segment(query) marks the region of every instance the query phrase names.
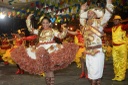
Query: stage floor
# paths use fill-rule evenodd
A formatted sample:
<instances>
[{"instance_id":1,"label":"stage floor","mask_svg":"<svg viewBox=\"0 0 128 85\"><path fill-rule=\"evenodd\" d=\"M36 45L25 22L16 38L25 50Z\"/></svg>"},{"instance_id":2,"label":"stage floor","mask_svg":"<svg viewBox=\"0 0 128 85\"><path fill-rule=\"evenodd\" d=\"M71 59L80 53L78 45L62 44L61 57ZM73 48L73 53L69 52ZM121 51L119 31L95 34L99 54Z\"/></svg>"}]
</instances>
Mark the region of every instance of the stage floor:
<instances>
[{"instance_id":1,"label":"stage floor","mask_svg":"<svg viewBox=\"0 0 128 85\"><path fill-rule=\"evenodd\" d=\"M16 75L15 72L17 69L15 65L4 65L3 62L0 62L0 85L46 85L44 79L45 81L44 77L43 77L39 75L32 75L31 73L31 75L26 72L24 73L26 74L20 75ZM79 77L81 70L81 69L76 68L76 64L74 63L73 63L67 68L62 70L56 71L55 72L55 85L90 85L89 81L85 78L80 79ZM127 79L121 82L114 81L110 80L114 77L113 71L113 67L112 60L108 60L110 61L106 61L104 72L103 78L102 81L102 85L128 85L128 71L127 73L126 78Z\"/></svg>"}]
</instances>

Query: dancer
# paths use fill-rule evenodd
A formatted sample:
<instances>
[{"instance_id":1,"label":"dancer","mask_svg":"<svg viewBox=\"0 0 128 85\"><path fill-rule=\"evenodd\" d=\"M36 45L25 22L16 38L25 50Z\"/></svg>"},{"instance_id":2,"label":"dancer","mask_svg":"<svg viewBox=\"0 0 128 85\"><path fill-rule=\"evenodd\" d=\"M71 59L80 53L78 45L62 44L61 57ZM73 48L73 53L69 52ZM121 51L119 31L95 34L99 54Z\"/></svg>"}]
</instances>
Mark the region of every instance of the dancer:
<instances>
[{"instance_id":1,"label":"dancer","mask_svg":"<svg viewBox=\"0 0 128 85\"><path fill-rule=\"evenodd\" d=\"M24 74L24 70L22 70L19 66L19 65L14 62L12 58L11 57L10 52L15 48L16 48L21 45L25 45L24 41L22 37L24 37L24 34L12 34L13 38L14 39L9 39L9 41L13 41L14 47L13 45L10 49L9 48L3 56L2 59L10 64L15 65L15 63L18 69L17 70L15 73L16 74ZM17 57L18 57L18 56L17 55Z\"/></svg>"},{"instance_id":2,"label":"dancer","mask_svg":"<svg viewBox=\"0 0 128 85\"><path fill-rule=\"evenodd\" d=\"M25 48L24 46L20 46L15 49L11 52L11 56L20 67L26 71L27 71L31 74L41 74L43 71L45 74L46 84L49 85L54 85L54 71L57 70L65 68L74 60L76 53L78 49L78 46L72 43L67 43L59 44L55 43L54 38L54 37L58 37L62 39L63 38L66 36L67 32L68 29L65 28L65 24L61 26L63 28L63 32L58 32L58 31L51 28L51 22L49 18L45 17L41 17L40 23L41 25L41 29L33 29L33 27L31 19L33 16L33 14L30 14L26 20L28 29L30 32L38 35L38 42L35 46L34 48ZM18 59L17 57L18 55Z\"/></svg>"},{"instance_id":3,"label":"dancer","mask_svg":"<svg viewBox=\"0 0 128 85\"><path fill-rule=\"evenodd\" d=\"M85 26L84 27L84 31L83 35L85 40L86 52L85 50L86 58L86 63L88 75L89 80L91 81L91 85L101 85L101 79L103 74L104 62L104 54L102 48L102 42L101 38L103 30L104 27L107 22L111 17L113 9L112 1L110 0L106 0L107 4L106 6L105 13L99 8L92 8L87 10L88 6L87 3L83 4L81 7L80 17L80 21L81 25ZM87 23L84 23L85 22Z\"/></svg>"},{"instance_id":4,"label":"dancer","mask_svg":"<svg viewBox=\"0 0 128 85\"><path fill-rule=\"evenodd\" d=\"M5 51L11 48L11 46L10 42L6 34L4 34L4 38L2 40L2 44L0 49L0 53L1 57L7 52ZM4 65L8 65L9 63L6 61L4 61Z\"/></svg>"},{"instance_id":5,"label":"dancer","mask_svg":"<svg viewBox=\"0 0 128 85\"><path fill-rule=\"evenodd\" d=\"M23 45L25 46L25 40L23 40L24 34L22 33L18 34L16 34L15 37L15 41L14 46L11 51L14 51L12 50L18 47L18 46ZM16 63L17 68L18 68L15 74L24 74L24 70L20 68L21 67L17 64ZM18 56L17 55L17 57L18 57Z\"/></svg>"},{"instance_id":6,"label":"dancer","mask_svg":"<svg viewBox=\"0 0 128 85\"><path fill-rule=\"evenodd\" d=\"M111 28L113 29L106 29L105 32L112 32L112 39L113 43L112 41L113 45L112 52L113 62L115 77L111 80L122 81L125 79L125 78L127 66L127 46L126 35L126 31L128 28L127 29L128 25L128 24L121 24L121 20L122 20L120 16L119 15L115 15L113 20L114 24L115 25Z\"/></svg>"},{"instance_id":7,"label":"dancer","mask_svg":"<svg viewBox=\"0 0 128 85\"><path fill-rule=\"evenodd\" d=\"M81 31L77 29L75 32L71 31L68 30L68 33L74 35L75 35L74 38L75 45L76 43L79 47L79 49L77 53L76 54L75 62L76 62L78 68L81 68L81 71L80 78L86 78L84 77L88 78L85 72L85 55L82 53L85 51L84 40L83 36Z\"/></svg>"}]
</instances>

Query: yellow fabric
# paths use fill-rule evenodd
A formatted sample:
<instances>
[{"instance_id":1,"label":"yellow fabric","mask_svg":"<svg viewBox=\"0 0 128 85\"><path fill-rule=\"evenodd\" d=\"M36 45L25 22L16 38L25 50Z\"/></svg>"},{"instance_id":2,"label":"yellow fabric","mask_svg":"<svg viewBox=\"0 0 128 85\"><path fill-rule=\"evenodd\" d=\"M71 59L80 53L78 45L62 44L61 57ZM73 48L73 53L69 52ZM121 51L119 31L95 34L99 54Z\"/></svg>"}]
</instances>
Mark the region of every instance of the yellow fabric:
<instances>
[{"instance_id":1,"label":"yellow fabric","mask_svg":"<svg viewBox=\"0 0 128 85\"><path fill-rule=\"evenodd\" d=\"M127 50L126 35L126 31L124 31L121 29L121 25L117 27L113 27L112 30L112 35L113 43L118 44L122 44L118 46L114 46L113 44L112 54L113 58L113 64L114 68L115 78L113 80L121 81L125 79L127 64Z\"/></svg>"},{"instance_id":2,"label":"yellow fabric","mask_svg":"<svg viewBox=\"0 0 128 85\"><path fill-rule=\"evenodd\" d=\"M11 64L17 64L12 60L11 56L10 51L11 50L17 47L17 45L14 46L10 49L6 50L2 57L3 61L6 61Z\"/></svg>"},{"instance_id":3,"label":"yellow fabric","mask_svg":"<svg viewBox=\"0 0 128 85\"><path fill-rule=\"evenodd\" d=\"M86 51L85 50L85 48L79 48L79 49L76 54L75 61L77 65L78 68L81 68L81 63L80 58L84 58L86 57L82 55L82 52Z\"/></svg>"},{"instance_id":4,"label":"yellow fabric","mask_svg":"<svg viewBox=\"0 0 128 85\"><path fill-rule=\"evenodd\" d=\"M41 73L40 76L45 77L45 73Z\"/></svg>"},{"instance_id":5,"label":"yellow fabric","mask_svg":"<svg viewBox=\"0 0 128 85\"><path fill-rule=\"evenodd\" d=\"M118 78L118 80L124 80L125 78L126 71L127 61L127 49L126 44L122 44L124 45L117 46L113 46L112 54L113 56L113 64L114 68L115 78Z\"/></svg>"},{"instance_id":6,"label":"yellow fabric","mask_svg":"<svg viewBox=\"0 0 128 85\"><path fill-rule=\"evenodd\" d=\"M78 44L78 39L75 35L74 37L74 43L77 44Z\"/></svg>"},{"instance_id":7,"label":"yellow fabric","mask_svg":"<svg viewBox=\"0 0 128 85\"><path fill-rule=\"evenodd\" d=\"M120 16L118 15L116 15L115 14L114 19L117 19L122 20Z\"/></svg>"},{"instance_id":8,"label":"yellow fabric","mask_svg":"<svg viewBox=\"0 0 128 85\"><path fill-rule=\"evenodd\" d=\"M5 62L6 61L11 64L15 64L15 63L12 59L10 54L10 50L12 49L8 49L5 53L2 58Z\"/></svg>"},{"instance_id":9,"label":"yellow fabric","mask_svg":"<svg viewBox=\"0 0 128 85\"><path fill-rule=\"evenodd\" d=\"M105 55L105 59L108 60L109 60L109 59L112 55L112 47L108 45L108 46L105 45L101 47L103 48Z\"/></svg>"},{"instance_id":10,"label":"yellow fabric","mask_svg":"<svg viewBox=\"0 0 128 85\"><path fill-rule=\"evenodd\" d=\"M113 27L112 30L112 37L113 43L117 44L121 44L126 43L126 31L124 31L120 28L123 27L121 25L117 27Z\"/></svg>"},{"instance_id":11,"label":"yellow fabric","mask_svg":"<svg viewBox=\"0 0 128 85\"><path fill-rule=\"evenodd\" d=\"M0 48L0 56L3 56L6 52L7 49L4 49ZM2 48L7 47L8 47L9 49L10 45L9 43L7 44L1 45L1 47L4 47ZM8 39L7 42L9 42Z\"/></svg>"},{"instance_id":12,"label":"yellow fabric","mask_svg":"<svg viewBox=\"0 0 128 85\"><path fill-rule=\"evenodd\" d=\"M85 55L82 54L85 50L84 44L83 43L79 43L78 40L77 36L75 36L74 39L74 43L80 46L84 46L82 47L80 47L76 54L75 60L74 60L76 63L78 68L81 68L81 63L80 58L85 58Z\"/></svg>"},{"instance_id":13,"label":"yellow fabric","mask_svg":"<svg viewBox=\"0 0 128 85\"><path fill-rule=\"evenodd\" d=\"M6 50L5 49L1 49L0 47L0 56L4 56L2 55L5 54Z\"/></svg>"},{"instance_id":14,"label":"yellow fabric","mask_svg":"<svg viewBox=\"0 0 128 85\"><path fill-rule=\"evenodd\" d=\"M126 37L127 45L127 50L128 48L128 36ZM127 57L127 70L128 68L128 55ZM128 54L128 49L127 52Z\"/></svg>"}]
</instances>

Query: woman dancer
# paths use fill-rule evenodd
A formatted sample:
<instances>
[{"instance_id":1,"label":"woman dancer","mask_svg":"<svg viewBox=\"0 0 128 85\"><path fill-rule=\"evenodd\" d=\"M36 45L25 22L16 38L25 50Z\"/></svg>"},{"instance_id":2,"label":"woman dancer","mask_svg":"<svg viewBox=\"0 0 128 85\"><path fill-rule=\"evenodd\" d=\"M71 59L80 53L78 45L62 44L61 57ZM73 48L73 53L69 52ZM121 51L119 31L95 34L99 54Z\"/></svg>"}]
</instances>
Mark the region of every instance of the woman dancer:
<instances>
[{"instance_id":1,"label":"woman dancer","mask_svg":"<svg viewBox=\"0 0 128 85\"><path fill-rule=\"evenodd\" d=\"M39 35L38 36L38 42L35 46L34 48L27 48L27 50L24 46L20 46L15 49L11 52L11 55L14 61L20 65L20 67L26 71L27 71L31 74L42 74L40 73L45 72L46 78L46 84L49 85L54 85L54 71L57 70L62 69L66 67L74 60L76 53L78 49L78 46L72 43L67 43L59 44L55 43L54 38L54 37L58 37L62 39L63 38L65 37L67 33L67 29L64 27L65 25L66 24L62 25L63 31L61 33L56 30L52 29L51 26L51 22L49 18L45 17L41 18L40 22L41 24L41 29L33 29L31 22L31 17L34 15L30 14L27 19L27 25L28 29L31 33ZM19 56L18 58L15 56Z\"/></svg>"}]
</instances>

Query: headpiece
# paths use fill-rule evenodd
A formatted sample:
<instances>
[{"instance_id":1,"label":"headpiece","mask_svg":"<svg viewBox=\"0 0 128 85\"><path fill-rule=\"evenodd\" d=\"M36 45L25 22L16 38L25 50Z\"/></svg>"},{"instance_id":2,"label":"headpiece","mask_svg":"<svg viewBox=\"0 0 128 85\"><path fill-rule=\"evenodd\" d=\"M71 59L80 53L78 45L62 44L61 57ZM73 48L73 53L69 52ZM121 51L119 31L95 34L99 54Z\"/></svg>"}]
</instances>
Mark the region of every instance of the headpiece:
<instances>
[{"instance_id":1,"label":"headpiece","mask_svg":"<svg viewBox=\"0 0 128 85\"><path fill-rule=\"evenodd\" d=\"M118 19L118 20L122 20L121 17L122 16L116 15L115 15L113 20Z\"/></svg>"},{"instance_id":2,"label":"headpiece","mask_svg":"<svg viewBox=\"0 0 128 85\"><path fill-rule=\"evenodd\" d=\"M42 15L39 20L38 24L40 24L42 20L44 17L44 15Z\"/></svg>"},{"instance_id":3,"label":"headpiece","mask_svg":"<svg viewBox=\"0 0 128 85\"><path fill-rule=\"evenodd\" d=\"M95 7L95 8L91 8L81 14L85 16L83 18L86 18L86 19L89 18L87 16L88 11L93 11L97 15L97 18L102 18L104 14L104 12L103 9ZM82 18L82 17L81 18Z\"/></svg>"}]
</instances>

